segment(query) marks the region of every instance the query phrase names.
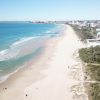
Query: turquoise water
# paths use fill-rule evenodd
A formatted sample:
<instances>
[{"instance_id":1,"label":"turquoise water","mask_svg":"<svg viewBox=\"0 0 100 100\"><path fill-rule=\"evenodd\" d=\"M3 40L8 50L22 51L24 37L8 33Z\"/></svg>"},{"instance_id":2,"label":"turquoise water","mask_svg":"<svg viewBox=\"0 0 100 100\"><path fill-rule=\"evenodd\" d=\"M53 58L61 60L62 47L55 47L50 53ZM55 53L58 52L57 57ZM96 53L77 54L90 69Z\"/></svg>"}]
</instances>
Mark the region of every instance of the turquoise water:
<instances>
[{"instance_id":1,"label":"turquoise water","mask_svg":"<svg viewBox=\"0 0 100 100\"><path fill-rule=\"evenodd\" d=\"M55 31L56 25L52 24L36 24L25 22L0 22L0 50L8 49L11 45L17 41L17 42L22 40L23 42L23 39L27 39L28 38L41 36L52 35L56 34L56 29Z\"/></svg>"},{"instance_id":2,"label":"turquoise water","mask_svg":"<svg viewBox=\"0 0 100 100\"><path fill-rule=\"evenodd\" d=\"M8 74L14 71L25 63L29 61L39 54L44 49L44 45L45 41L47 41L49 37L50 38L54 37L59 36L60 31L62 31L60 25L50 24L35 24L27 22L0 22L0 77Z\"/></svg>"}]
</instances>

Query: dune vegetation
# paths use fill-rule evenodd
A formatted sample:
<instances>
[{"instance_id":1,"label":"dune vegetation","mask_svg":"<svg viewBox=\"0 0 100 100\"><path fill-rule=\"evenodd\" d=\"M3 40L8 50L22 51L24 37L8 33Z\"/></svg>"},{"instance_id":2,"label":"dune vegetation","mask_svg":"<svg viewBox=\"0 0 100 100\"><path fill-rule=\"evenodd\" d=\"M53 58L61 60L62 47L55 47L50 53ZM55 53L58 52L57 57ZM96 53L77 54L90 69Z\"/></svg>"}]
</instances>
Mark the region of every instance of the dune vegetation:
<instances>
[{"instance_id":1,"label":"dune vegetation","mask_svg":"<svg viewBox=\"0 0 100 100\"><path fill-rule=\"evenodd\" d=\"M88 89L89 99L92 100L100 100L100 83L99 85L100 77L100 46L95 46L97 47L84 48L80 49L79 52L79 56L81 60L85 63L86 63L85 70L86 73L89 78L90 76L90 80L92 80L96 82L94 83L90 83L88 88L87 91ZM76 33L82 41L85 41L87 39L92 39L96 37L96 28L91 27L89 26L85 26L81 27L77 25L72 25L74 29L76 32Z\"/></svg>"},{"instance_id":2,"label":"dune vegetation","mask_svg":"<svg viewBox=\"0 0 100 100\"><path fill-rule=\"evenodd\" d=\"M88 64L85 66L85 70L88 76L90 76L91 80L95 81L95 83L90 83L89 87L88 92L91 98L91 100L100 100L100 83L99 85L100 77L100 46L95 46L97 47L83 48L79 50L79 55L82 61L83 61Z\"/></svg>"}]
</instances>

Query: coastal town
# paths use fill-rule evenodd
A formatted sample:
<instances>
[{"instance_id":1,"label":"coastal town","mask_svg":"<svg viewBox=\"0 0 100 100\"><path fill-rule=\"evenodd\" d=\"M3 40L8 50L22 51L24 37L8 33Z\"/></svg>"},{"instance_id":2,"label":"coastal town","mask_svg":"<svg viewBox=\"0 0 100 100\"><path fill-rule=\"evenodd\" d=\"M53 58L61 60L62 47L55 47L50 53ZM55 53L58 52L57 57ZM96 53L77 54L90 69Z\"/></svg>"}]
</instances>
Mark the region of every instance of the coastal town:
<instances>
[{"instance_id":1,"label":"coastal town","mask_svg":"<svg viewBox=\"0 0 100 100\"><path fill-rule=\"evenodd\" d=\"M86 39L85 37L85 42L86 42L88 47L93 46L93 47L99 45L100 45L100 20L96 20L92 21L91 20L89 21L72 21L68 22L68 24L76 27L78 31L79 30L80 30L84 29L82 28L90 30L89 32L91 36L88 35Z\"/></svg>"},{"instance_id":2,"label":"coastal town","mask_svg":"<svg viewBox=\"0 0 100 100\"><path fill-rule=\"evenodd\" d=\"M76 28L77 28L77 30L81 31L83 28L86 29L88 28L90 31L90 35L92 36L87 36L89 37L85 38L85 42L86 42L88 47L94 46L92 47L99 45L100 45L100 20L76 20L74 21L31 21L31 23L46 24L51 24L49 23L53 24L51 23L60 24L67 24L72 26Z\"/></svg>"}]
</instances>

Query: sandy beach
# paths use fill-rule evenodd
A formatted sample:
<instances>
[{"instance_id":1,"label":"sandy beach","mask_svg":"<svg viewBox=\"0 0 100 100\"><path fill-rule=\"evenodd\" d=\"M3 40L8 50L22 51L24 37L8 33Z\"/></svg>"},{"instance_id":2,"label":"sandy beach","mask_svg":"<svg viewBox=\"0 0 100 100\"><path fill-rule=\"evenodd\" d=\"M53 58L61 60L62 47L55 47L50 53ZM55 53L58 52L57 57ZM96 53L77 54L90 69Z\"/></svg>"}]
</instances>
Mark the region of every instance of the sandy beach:
<instances>
[{"instance_id":1,"label":"sandy beach","mask_svg":"<svg viewBox=\"0 0 100 100\"><path fill-rule=\"evenodd\" d=\"M63 36L59 37L55 40L48 42L47 47L41 57L33 63L30 63L28 67L22 69L13 75L5 82L0 85L0 100L88 100L87 95L85 92L85 89L83 84L84 78L84 74L82 68L83 67L81 61L76 57L78 57L77 53L78 49L84 47L84 45L79 39L75 33L75 31L70 26L66 25L66 28Z\"/></svg>"}]
</instances>

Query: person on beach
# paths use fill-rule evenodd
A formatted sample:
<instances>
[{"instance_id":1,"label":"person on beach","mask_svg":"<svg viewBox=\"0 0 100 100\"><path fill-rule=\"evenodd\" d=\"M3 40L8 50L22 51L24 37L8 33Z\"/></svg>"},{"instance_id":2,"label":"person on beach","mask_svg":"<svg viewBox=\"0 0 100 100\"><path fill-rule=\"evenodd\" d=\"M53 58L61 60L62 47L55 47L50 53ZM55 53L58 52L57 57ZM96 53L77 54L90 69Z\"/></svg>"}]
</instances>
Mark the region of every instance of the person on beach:
<instances>
[{"instance_id":1,"label":"person on beach","mask_svg":"<svg viewBox=\"0 0 100 100\"><path fill-rule=\"evenodd\" d=\"M25 96L27 97L29 95L26 94Z\"/></svg>"}]
</instances>

